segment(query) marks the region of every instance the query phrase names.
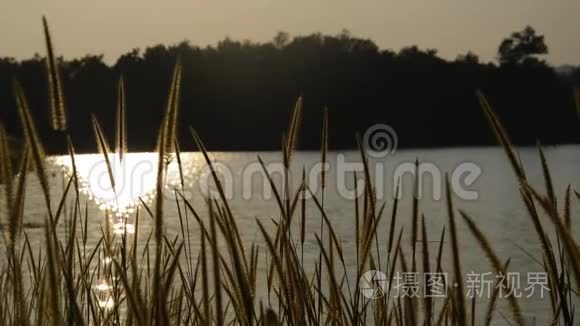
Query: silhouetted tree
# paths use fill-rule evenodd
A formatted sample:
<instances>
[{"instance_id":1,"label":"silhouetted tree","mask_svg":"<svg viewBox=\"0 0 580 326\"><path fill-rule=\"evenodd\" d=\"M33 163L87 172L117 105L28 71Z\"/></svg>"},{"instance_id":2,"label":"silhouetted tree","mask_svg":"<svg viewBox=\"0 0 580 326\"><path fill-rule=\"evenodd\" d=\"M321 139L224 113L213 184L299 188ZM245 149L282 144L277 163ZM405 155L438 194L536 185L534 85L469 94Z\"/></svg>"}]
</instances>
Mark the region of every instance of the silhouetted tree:
<instances>
[{"instance_id":1,"label":"silhouetted tree","mask_svg":"<svg viewBox=\"0 0 580 326\"><path fill-rule=\"evenodd\" d=\"M536 31L532 27L528 26L522 31L512 33L510 37L503 40L498 50L500 64L520 64L527 63L532 64L541 62L537 58L538 55L543 55L548 53L548 48L545 43L543 35L536 35Z\"/></svg>"},{"instance_id":2,"label":"silhouetted tree","mask_svg":"<svg viewBox=\"0 0 580 326\"><path fill-rule=\"evenodd\" d=\"M290 37L288 33L280 31L274 36L273 41L273 45L278 49L280 49L287 45L290 40Z\"/></svg>"},{"instance_id":3,"label":"silhouetted tree","mask_svg":"<svg viewBox=\"0 0 580 326\"><path fill-rule=\"evenodd\" d=\"M478 56L474 53L472 51L468 51L466 54L458 55L455 61L458 62L470 64L479 64L479 56Z\"/></svg>"},{"instance_id":4,"label":"silhouetted tree","mask_svg":"<svg viewBox=\"0 0 580 326\"><path fill-rule=\"evenodd\" d=\"M526 65L526 59L510 59L523 64L497 66L491 63L481 63L471 51L453 61L442 60L435 49L422 49L417 46L406 47L397 52L379 48L372 40L354 37L347 31L334 35L315 34L290 37L281 32L269 42L259 43L226 39L213 46L197 47L185 41L171 46L157 45L140 50L134 49L120 57L113 66L105 64L101 55L90 55L61 63L72 140L79 152L95 152L96 146L91 130L90 113L96 113L111 143L114 135L117 79L123 74L126 89L128 146L130 151L145 151L154 149L158 129L166 104L172 70L177 57L181 57L183 75L181 88L180 133L184 150L194 149L186 126L192 125L202 136L207 147L214 150L273 150L279 148L281 131L285 129L295 100L301 94L305 97L300 149L319 149L322 107L329 107L331 148L352 148L356 145L353 135L377 123L387 123L397 131L400 147L464 146L497 144L479 108L473 92L482 88L517 144L534 144L538 138L545 144L577 142L579 138L571 88L580 84L580 68L563 77L546 64ZM10 134L17 135L21 133L12 87L12 77L16 77L22 82L41 136L49 153L65 152L61 136L50 131L45 59L37 55L29 60L0 59L0 117ZM526 42L541 43L534 32L524 32L513 38L509 53L523 53L529 58L534 56Z\"/></svg>"}]
</instances>

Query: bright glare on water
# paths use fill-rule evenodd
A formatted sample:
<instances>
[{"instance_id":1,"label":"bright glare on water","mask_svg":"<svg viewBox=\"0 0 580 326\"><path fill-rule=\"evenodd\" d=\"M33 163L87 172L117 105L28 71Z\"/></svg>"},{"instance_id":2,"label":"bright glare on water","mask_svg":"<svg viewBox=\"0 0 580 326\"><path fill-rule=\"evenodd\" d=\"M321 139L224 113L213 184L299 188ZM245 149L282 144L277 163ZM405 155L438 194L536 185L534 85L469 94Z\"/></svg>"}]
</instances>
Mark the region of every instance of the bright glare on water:
<instances>
[{"instance_id":1,"label":"bright glare on water","mask_svg":"<svg viewBox=\"0 0 580 326\"><path fill-rule=\"evenodd\" d=\"M79 184L79 190L97 205L99 209L110 213L113 220L113 231L120 234L125 230L129 233L134 233L134 225L123 222L142 201L147 204L151 202L155 195L158 165L158 153L132 153L124 155L123 160L119 160L119 155L111 152L108 156L111 169L110 173L104 155L100 154L83 154L75 156L75 162ZM179 173L177 163L173 159L167 167L166 178L166 185L177 185L179 181ZM53 157L55 165L59 167L68 175L73 175L73 164L70 156Z\"/></svg>"},{"instance_id":2,"label":"bright glare on water","mask_svg":"<svg viewBox=\"0 0 580 326\"><path fill-rule=\"evenodd\" d=\"M102 154L75 155L75 162L81 191L97 203L101 209L121 213L131 213L134 207L138 204L139 198L147 202L154 192L156 183L156 174L158 163L157 155L153 153L134 153L125 156L122 162L117 154L109 154L112 176L114 180L114 188L111 181L105 159ZM73 167L70 155L55 157L55 163L63 168L67 174L72 175Z\"/></svg>"}]
</instances>

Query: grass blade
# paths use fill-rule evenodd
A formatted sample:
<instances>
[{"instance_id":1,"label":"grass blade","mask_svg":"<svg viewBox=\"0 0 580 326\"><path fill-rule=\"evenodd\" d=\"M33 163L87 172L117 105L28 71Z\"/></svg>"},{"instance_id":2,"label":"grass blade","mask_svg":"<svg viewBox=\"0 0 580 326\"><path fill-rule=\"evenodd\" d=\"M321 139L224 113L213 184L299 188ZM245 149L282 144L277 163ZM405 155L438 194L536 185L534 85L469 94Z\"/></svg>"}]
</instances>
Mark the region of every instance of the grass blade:
<instances>
[{"instance_id":1,"label":"grass blade","mask_svg":"<svg viewBox=\"0 0 580 326\"><path fill-rule=\"evenodd\" d=\"M120 76L118 83L118 90L117 95L118 101L117 105L116 128L116 151L119 157L119 161L122 161L124 155L127 151L126 126L126 99L124 81L123 76Z\"/></svg>"},{"instance_id":2,"label":"grass blade","mask_svg":"<svg viewBox=\"0 0 580 326\"><path fill-rule=\"evenodd\" d=\"M489 242L470 217L464 212L460 210L460 214L468 226L470 231L474 236L490 261L495 270L503 275L507 275L507 271L503 267L502 263L493 250ZM521 326L525 325L518 302L516 297L512 295L508 298L511 310L515 320L517 324ZM510 290L512 285L508 283L506 285Z\"/></svg>"},{"instance_id":3,"label":"grass blade","mask_svg":"<svg viewBox=\"0 0 580 326\"><path fill-rule=\"evenodd\" d=\"M454 210L448 176L446 174L446 200L447 206L449 227L451 236L453 269L456 287L457 311L457 320L460 325L467 325L465 296L464 294L460 258L460 254L458 242L458 235L456 227Z\"/></svg>"},{"instance_id":4,"label":"grass blade","mask_svg":"<svg viewBox=\"0 0 580 326\"><path fill-rule=\"evenodd\" d=\"M43 147L41 142L40 142L34 122L30 114L27 101L22 88L18 81L14 80L13 83L17 106L21 121L22 127L28 148L30 149L35 169L42 188L45 201L50 219L52 219L50 192L48 181L45 171L45 156Z\"/></svg>"},{"instance_id":5,"label":"grass blade","mask_svg":"<svg viewBox=\"0 0 580 326\"><path fill-rule=\"evenodd\" d=\"M54 50L46 17L42 16L44 31L44 35L46 43L47 56L46 63L48 75L49 97L51 113L51 125L53 130L60 131L65 131L67 128L67 122L66 115L63 92L63 87L57 61L54 54Z\"/></svg>"},{"instance_id":6,"label":"grass blade","mask_svg":"<svg viewBox=\"0 0 580 326\"><path fill-rule=\"evenodd\" d=\"M292 118L290 123L286 141L284 145L284 162L286 167L289 168L292 154L295 148L297 143L299 130L302 117L302 107L303 99L301 95L297 101L294 108Z\"/></svg>"},{"instance_id":7,"label":"grass blade","mask_svg":"<svg viewBox=\"0 0 580 326\"><path fill-rule=\"evenodd\" d=\"M110 159L109 157L110 149L101 128L99 123L95 115L92 115L93 128L97 143L99 151L104 157L106 163L110 184L114 192L116 190L114 176Z\"/></svg>"}]
</instances>

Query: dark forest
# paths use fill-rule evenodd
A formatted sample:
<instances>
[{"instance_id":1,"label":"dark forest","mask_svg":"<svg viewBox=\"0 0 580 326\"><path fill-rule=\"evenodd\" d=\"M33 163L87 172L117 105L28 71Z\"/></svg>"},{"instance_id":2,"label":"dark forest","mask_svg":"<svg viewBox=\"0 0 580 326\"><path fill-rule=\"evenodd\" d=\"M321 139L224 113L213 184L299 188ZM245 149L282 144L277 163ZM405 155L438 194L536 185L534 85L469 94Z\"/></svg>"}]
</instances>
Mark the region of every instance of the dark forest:
<instances>
[{"instance_id":1,"label":"dark forest","mask_svg":"<svg viewBox=\"0 0 580 326\"><path fill-rule=\"evenodd\" d=\"M128 143L130 152L154 150L157 131L165 108L173 65L179 55L183 68L180 104L180 139L190 139L188 126L194 126L210 150L274 150L280 148L281 138L280 130L284 130L297 97L302 95L304 99L303 119L299 149L319 149L323 107L329 108L330 147L334 149L355 148L355 133L362 133L373 124L382 123L392 126L397 131L400 147L480 146L496 145L496 141L479 107L475 92L480 89L487 97L517 145L576 143L579 139L573 91L580 83L580 68L568 67L565 72L550 66L541 57L549 51L544 39L531 28L510 35L499 45L497 63L483 63L471 51L450 61L440 58L435 50L410 46L397 51L381 49L370 40L355 37L346 32L333 36L317 34L293 37L281 32L267 43L240 42L226 39L214 46L198 47L186 42L171 46L157 45L141 50L135 49L123 55L112 65L106 65L101 55L91 55L60 63L71 135L79 152L95 152L96 148L91 127L91 112L98 117L111 140L114 134L117 80L123 75L127 92ZM15 77L22 83L42 139L49 153L67 152L61 135L50 131L46 67L44 57L36 54L33 58L20 61L9 58L0 58L0 116L9 134L19 138L19 123L11 80ZM191 142L183 141L183 148L191 150Z\"/></svg>"}]
</instances>

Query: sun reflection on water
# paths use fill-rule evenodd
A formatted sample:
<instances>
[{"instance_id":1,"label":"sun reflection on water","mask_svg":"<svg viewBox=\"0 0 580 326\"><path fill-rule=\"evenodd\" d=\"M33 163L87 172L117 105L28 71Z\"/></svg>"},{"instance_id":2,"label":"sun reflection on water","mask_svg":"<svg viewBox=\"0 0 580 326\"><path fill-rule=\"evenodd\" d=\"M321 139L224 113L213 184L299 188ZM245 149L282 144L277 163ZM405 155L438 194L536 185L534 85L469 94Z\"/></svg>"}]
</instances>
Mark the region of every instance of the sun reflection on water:
<instances>
[{"instance_id":1,"label":"sun reflection on water","mask_svg":"<svg viewBox=\"0 0 580 326\"><path fill-rule=\"evenodd\" d=\"M99 209L114 212L119 216L133 212L140 199L146 202L150 201L155 190L156 182L156 173L158 165L158 159L156 153L133 153L124 156L121 162L118 155L111 153L109 157L112 175L114 180L114 188L111 183L105 157L101 154L84 154L75 156L75 162L80 190L98 205ZM72 175L73 167L70 156L59 156L54 158L56 164L62 167L66 174Z\"/></svg>"},{"instance_id":2,"label":"sun reflection on water","mask_svg":"<svg viewBox=\"0 0 580 326\"><path fill-rule=\"evenodd\" d=\"M108 221L110 231L119 235L130 235L135 233L135 224L131 217L142 201L147 205L151 204L156 195L157 177L159 161L158 153L126 153L121 161L116 153L110 153L108 157L111 166L110 173L104 156L100 154L77 154L74 161L77 173L79 190L101 210L105 212L105 217ZM113 257L117 253L103 253L99 260L102 265L103 273L93 286L99 307L105 310L110 310L116 305L112 294L114 281L116 277L114 272ZM199 170L198 157L192 153L181 156L182 168L184 175L185 187L191 187L191 179ZM171 159L168 164L164 176L166 189L181 189L181 183L180 170L176 159ZM69 176L73 175L73 165L70 155L51 157L51 164ZM163 193L174 193L168 190Z\"/></svg>"},{"instance_id":3,"label":"sun reflection on water","mask_svg":"<svg viewBox=\"0 0 580 326\"><path fill-rule=\"evenodd\" d=\"M157 173L159 160L158 153L152 152L143 152L139 153L125 153L121 162L117 153L108 153L114 185L111 184L108 168L103 154L75 154L75 163L79 185L79 191L95 204L100 210L104 211L109 219L111 231L117 234L130 234L135 232L135 226L131 217L142 202L148 205L152 203L156 195ZM164 188L172 191L164 191L165 195L173 197L173 189L179 189L187 197L194 184L202 178L207 179L209 173L202 155L198 153L181 153L181 166L185 191L181 185L180 169L176 157L170 158L164 176L165 181ZM73 168L71 157L67 155L51 157L51 164L69 176L72 176ZM215 156L221 156L220 153L211 153Z\"/></svg>"},{"instance_id":4,"label":"sun reflection on water","mask_svg":"<svg viewBox=\"0 0 580 326\"><path fill-rule=\"evenodd\" d=\"M158 153L129 153L124 155L122 162L116 153L110 153L108 157L111 165L111 172L114 182L114 187L111 183L105 157L101 154L83 154L75 155L75 162L79 184L79 190L97 205L99 209L108 212L112 226L112 231L117 234L128 233L134 233L135 229L129 218L141 201L149 205L155 196L158 165ZM176 160L172 160L167 166L165 187L175 187L180 183L179 170ZM72 175L73 167L72 161L69 155L53 157L53 163L68 175ZM186 169L191 173L191 168Z\"/></svg>"}]
</instances>

